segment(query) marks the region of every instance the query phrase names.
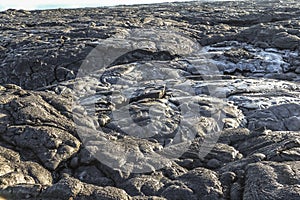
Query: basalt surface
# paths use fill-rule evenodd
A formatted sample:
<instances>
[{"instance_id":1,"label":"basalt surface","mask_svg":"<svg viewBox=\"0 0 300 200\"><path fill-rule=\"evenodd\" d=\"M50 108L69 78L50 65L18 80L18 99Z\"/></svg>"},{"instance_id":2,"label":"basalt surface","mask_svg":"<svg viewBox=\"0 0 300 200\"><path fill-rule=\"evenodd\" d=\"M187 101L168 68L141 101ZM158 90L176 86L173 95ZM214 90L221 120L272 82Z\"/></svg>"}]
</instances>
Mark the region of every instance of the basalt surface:
<instances>
[{"instance_id":1,"label":"basalt surface","mask_svg":"<svg viewBox=\"0 0 300 200\"><path fill-rule=\"evenodd\" d=\"M122 200L163 199L177 200L192 199L300 199L300 3L296 1L268 1L197 2L93 8L26 11L12 9L0 12L0 158L0 199L40 199L44 200L61 199L118 199Z\"/></svg>"}]
</instances>

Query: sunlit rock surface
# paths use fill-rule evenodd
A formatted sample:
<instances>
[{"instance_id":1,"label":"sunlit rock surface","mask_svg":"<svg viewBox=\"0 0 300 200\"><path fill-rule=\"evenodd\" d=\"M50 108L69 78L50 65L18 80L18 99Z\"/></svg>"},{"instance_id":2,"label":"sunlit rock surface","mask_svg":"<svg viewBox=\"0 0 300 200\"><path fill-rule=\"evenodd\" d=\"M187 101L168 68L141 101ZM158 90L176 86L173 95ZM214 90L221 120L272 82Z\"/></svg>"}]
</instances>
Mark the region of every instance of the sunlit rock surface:
<instances>
[{"instance_id":1,"label":"sunlit rock surface","mask_svg":"<svg viewBox=\"0 0 300 200\"><path fill-rule=\"evenodd\" d=\"M201 2L175 3L66 10L62 9L37 11L9 10L0 13L0 168L0 197L7 199L121 199L192 199L300 199L300 57L300 3L296 1L268 1Z\"/></svg>"}]
</instances>

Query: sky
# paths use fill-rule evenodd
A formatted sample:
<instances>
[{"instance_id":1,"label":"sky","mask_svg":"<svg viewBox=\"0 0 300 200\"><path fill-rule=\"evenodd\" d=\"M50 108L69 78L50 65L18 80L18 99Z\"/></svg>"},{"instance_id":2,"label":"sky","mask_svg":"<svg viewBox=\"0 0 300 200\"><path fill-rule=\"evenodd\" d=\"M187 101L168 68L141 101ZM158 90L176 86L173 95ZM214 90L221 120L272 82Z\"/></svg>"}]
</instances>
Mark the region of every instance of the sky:
<instances>
[{"instance_id":1,"label":"sky","mask_svg":"<svg viewBox=\"0 0 300 200\"><path fill-rule=\"evenodd\" d=\"M31 10L38 9L64 8L68 8L89 7L112 6L116 5L125 4L129 5L130 4L144 4L157 3L168 2L181 1L179 0L138 0L140 1L134 0L88 0L84 1L80 0L61 0L57 1L53 0L40 0L42 1L36 0L0 0L0 10L5 10L10 8L19 9ZM192 1L190 0L180 0L183 1Z\"/></svg>"}]
</instances>

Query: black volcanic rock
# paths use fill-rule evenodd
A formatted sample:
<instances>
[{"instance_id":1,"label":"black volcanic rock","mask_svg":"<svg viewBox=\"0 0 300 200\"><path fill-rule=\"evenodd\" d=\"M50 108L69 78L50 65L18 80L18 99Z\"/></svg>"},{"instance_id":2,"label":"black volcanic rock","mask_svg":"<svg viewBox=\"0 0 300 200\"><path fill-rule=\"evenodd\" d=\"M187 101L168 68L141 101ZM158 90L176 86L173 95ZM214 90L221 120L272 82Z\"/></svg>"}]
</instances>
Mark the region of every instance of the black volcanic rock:
<instances>
[{"instance_id":1,"label":"black volcanic rock","mask_svg":"<svg viewBox=\"0 0 300 200\"><path fill-rule=\"evenodd\" d=\"M270 198L277 199L282 199L286 198L291 199L297 199L300 197L299 192L299 174L296 172L299 172L299 162L296 161L292 162L275 163L271 162L261 162L249 165L246 171L246 178L245 191L242 199L253 199L258 197L262 199L266 199Z\"/></svg>"},{"instance_id":2,"label":"black volcanic rock","mask_svg":"<svg viewBox=\"0 0 300 200\"><path fill-rule=\"evenodd\" d=\"M300 32L300 5L298 1L257 0L253 1L193 2L77 9L62 9L27 11L10 9L0 13L0 199L64 200L77 199L112 199L116 200L169 199L233 199L299 199L300 125L300 62L299 58Z\"/></svg>"}]
</instances>

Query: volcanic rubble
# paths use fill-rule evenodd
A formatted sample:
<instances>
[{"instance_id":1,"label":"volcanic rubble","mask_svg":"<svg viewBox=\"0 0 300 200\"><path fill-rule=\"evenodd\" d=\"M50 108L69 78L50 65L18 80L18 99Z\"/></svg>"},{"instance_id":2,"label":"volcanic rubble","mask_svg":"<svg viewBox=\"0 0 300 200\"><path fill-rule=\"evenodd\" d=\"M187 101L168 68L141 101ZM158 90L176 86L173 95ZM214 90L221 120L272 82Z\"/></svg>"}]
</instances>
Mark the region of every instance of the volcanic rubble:
<instances>
[{"instance_id":1,"label":"volcanic rubble","mask_svg":"<svg viewBox=\"0 0 300 200\"><path fill-rule=\"evenodd\" d=\"M40 199L44 200L61 199L106 199L135 200L152 199L189 200L204 199L246 199L300 199L300 3L296 0L259 0L255 1L195 2L92 8L39 10L33 11L9 9L0 13L0 169L0 197L7 199Z\"/></svg>"}]
</instances>

